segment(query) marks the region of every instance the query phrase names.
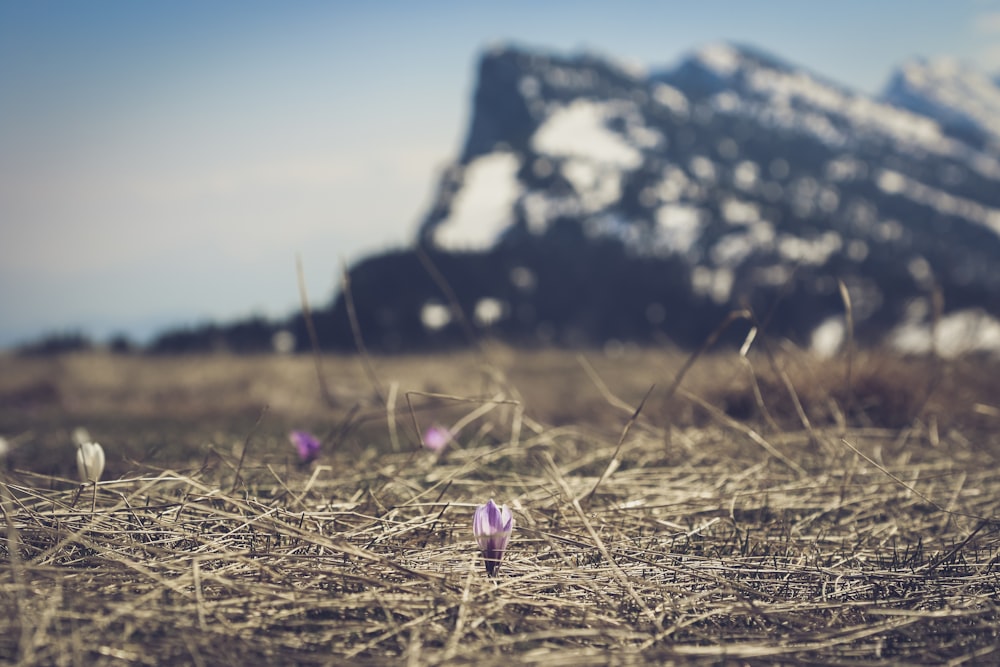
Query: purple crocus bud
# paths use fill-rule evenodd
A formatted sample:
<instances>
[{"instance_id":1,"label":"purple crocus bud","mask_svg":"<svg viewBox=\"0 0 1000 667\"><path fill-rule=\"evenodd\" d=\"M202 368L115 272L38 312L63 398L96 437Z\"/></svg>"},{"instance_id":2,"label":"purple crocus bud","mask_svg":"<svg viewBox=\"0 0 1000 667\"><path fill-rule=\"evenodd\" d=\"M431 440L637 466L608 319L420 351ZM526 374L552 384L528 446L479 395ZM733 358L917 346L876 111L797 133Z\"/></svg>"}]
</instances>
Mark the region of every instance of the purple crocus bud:
<instances>
[{"instance_id":1,"label":"purple crocus bud","mask_svg":"<svg viewBox=\"0 0 1000 667\"><path fill-rule=\"evenodd\" d=\"M440 426L435 425L427 429L423 437L423 443L426 448L432 452L439 453L449 444L452 439L452 435L450 431Z\"/></svg>"},{"instance_id":2,"label":"purple crocus bud","mask_svg":"<svg viewBox=\"0 0 1000 667\"><path fill-rule=\"evenodd\" d=\"M297 430L290 432L289 437L290 441L295 445L301 463L306 464L315 460L319 454L320 442L311 434L305 431Z\"/></svg>"},{"instance_id":3,"label":"purple crocus bud","mask_svg":"<svg viewBox=\"0 0 1000 667\"><path fill-rule=\"evenodd\" d=\"M510 509L506 505L497 506L491 498L487 503L476 508L473 519L473 533L483 554L488 575L495 576L512 533L514 522Z\"/></svg>"}]
</instances>

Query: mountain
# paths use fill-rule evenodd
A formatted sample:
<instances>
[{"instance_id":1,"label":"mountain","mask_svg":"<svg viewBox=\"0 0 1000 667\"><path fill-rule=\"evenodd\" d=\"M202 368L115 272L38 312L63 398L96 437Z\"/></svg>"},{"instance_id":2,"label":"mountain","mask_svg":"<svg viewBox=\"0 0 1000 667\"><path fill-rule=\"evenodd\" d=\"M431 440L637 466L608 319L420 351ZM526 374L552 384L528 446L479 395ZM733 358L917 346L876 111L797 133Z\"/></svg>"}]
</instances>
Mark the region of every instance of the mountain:
<instances>
[{"instance_id":1,"label":"mountain","mask_svg":"<svg viewBox=\"0 0 1000 667\"><path fill-rule=\"evenodd\" d=\"M957 69L909 64L899 71L880 100L862 95L752 47L718 44L700 49L672 68L641 73L592 54L566 56L511 47L491 49L480 60L471 124L461 156L443 173L433 202L418 231L417 248L369 258L351 269L358 321L370 342L390 348L461 341L469 332L450 305L456 301L471 322L506 338L574 343L666 338L684 346L701 342L732 309L748 305L772 332L804 344L831 345L843 331L839 280L849 289L858 338L873 343L928 324L934 289L940 289L948 314L968 312L991 319L1000 312L1000 159L993 106L1000 93L995 84ZM334 338L346 335L342 299L329 313Z\"/></svg>"},{"instance_id":2,"label":"mountain","mask_svg":"<svg viewBox=\"0 0 1000 667\"><path fill-rule=\"evenodd\" d=\"M974 348L1000 349L1000 300L1000 91L995 82L953 64L912 62L899 69L880 98L868 97L753 47L719 43L701 48L670 68L638 71L593 54L561 55L505 45L485 52L479 61L470 127L461 153L443 173L412 247L366 258L349 269L354 327L345 294L315 316L322 340L331 347L352 347L356 327L371 348L397 350L461 343L484 331L519 343L602 344L617 341L668 341L681 346L699 346L733 309L749 307L768 332L829 353L845 336L841 282L848 289L857 339L870 344L888 340L914 352L929 348L936 292L943 296L945 330L963 332ZM300 342L307 340L303 320L289 324ZM748 325L730 331L729 341L739 342Z\"/></svg>"}]
</instances>

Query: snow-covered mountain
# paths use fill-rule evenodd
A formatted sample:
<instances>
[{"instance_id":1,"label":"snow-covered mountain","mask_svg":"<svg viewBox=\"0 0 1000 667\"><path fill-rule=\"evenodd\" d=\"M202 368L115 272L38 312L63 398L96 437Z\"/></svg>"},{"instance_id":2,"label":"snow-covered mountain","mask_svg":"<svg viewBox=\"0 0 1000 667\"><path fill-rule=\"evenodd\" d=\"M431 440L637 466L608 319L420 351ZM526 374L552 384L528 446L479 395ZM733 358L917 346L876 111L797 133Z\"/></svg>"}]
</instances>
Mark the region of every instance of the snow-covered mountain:
<instances>
[{"instance_id":1,"label":"snow-covered mountain","mask_svg":"<svg viewBox=\"0 0 1000 667\"><path fill-rule=\"evenodd\" d=\"M700 342L732 308L749 304L772 332L821 347L834 341L843 310L837 281L848 286L861 339L875 340L926 324L935 285L941 289L948 312L1000 315L1000 90L988 79L952 65L911 63L901 68L880 100L859 94L753 48L718 43L698 50L673 68L643 73L593 55L563 56L504 46L485 53L480 63L471 125L463 153L441 178L433 205L420 226L417 243L431 258L466 314L505 336L588 342L664 336L682 343ZM364 330L389 347L460 336L462 328L445 303L440 280L415 253L401 252L365 260L351 271Z\"/></svg>"}]
</instances>

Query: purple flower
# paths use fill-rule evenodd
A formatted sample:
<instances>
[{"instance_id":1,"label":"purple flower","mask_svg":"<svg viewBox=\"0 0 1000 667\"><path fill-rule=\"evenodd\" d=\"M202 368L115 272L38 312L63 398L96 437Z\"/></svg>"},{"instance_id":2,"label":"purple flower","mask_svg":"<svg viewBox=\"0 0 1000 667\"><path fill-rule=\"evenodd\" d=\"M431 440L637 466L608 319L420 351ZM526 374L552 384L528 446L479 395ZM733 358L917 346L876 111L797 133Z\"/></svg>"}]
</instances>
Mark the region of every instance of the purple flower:
<instances>
[{"instance_id":1,"label":"purple flower","mask_svg":"<svg viewBox=\"0 0 1000 667\"><path fill-rule=\"evenodd\" d=\"M491 498L487 503L476 508L473 519L473 532L484 558L488 575L495 576L512 533L514 522L510 509L506 505L497 506Z\"/></svg>"},{"instance_id":2,"label":"purple flower","mask_svg":"<svg viewBox=\"0 0 1000 667\"><path fill-rule=\"evenodd\" d=\"M452 435L450 431L440 426L435 425L426 430L423 437L423 443L426 448L432 452L439 453L449 444L452 439Z\"/></svg>"},{"instance_id":3,"label":"purple flower","mask_svg":"<svg viewBox=\"0 0 1000 667\"><path fill-rule=\"evenodd\" d=\"M295 445L301 463L306 464L315 460L319 454L320 446L320 442L311 434L305 431L298 430L290 432L289 436L290 441Z\"/></svg>"}]
</instances>

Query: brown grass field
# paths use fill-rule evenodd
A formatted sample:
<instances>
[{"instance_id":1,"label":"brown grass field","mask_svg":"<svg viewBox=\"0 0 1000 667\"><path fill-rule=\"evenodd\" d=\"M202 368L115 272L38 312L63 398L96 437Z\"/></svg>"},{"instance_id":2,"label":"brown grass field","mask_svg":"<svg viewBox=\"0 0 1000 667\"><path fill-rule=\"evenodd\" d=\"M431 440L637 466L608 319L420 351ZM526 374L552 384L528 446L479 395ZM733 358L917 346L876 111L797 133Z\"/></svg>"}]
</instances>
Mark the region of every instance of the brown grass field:
<instances>
[{"instance_id":1,"label":"brown grass field","mask_svg":"<svg viewBox=\"0 0 1000 667\"><path fill-rule=\"evenodd\" d=\"M613 356L599 351L516 350L496 345L448 355L385 357L296 357L151 357L90 354L37 358L0 356L0 432L12 446L0 476L4 519L0 534L0 663L25 665L440 664L602 665L607 664L995 664L1000 661L1000 363L986 359L905 359L875 350L825 361L772 341L769 347L696 356L656 349L627 349ZM517 525L497 578L487 577L470 527L473 508L491 497L512 507ZM97 488L77 482L71 430L83 425L107 450L108 466ZM318 461L301 467L287 438L290 429L309 429L324 441ZM441 457L422 448L418 433L435 422L459 432Z\"/></svg>"}]
</instances>

